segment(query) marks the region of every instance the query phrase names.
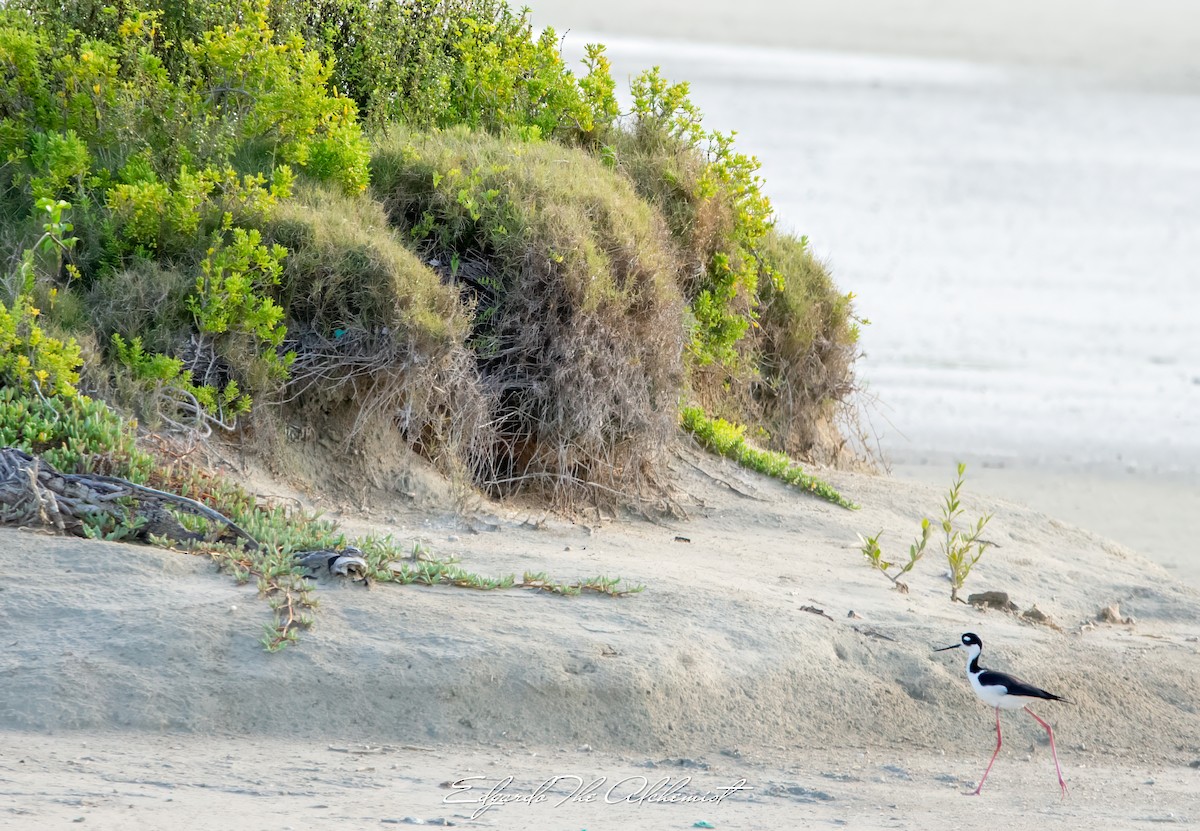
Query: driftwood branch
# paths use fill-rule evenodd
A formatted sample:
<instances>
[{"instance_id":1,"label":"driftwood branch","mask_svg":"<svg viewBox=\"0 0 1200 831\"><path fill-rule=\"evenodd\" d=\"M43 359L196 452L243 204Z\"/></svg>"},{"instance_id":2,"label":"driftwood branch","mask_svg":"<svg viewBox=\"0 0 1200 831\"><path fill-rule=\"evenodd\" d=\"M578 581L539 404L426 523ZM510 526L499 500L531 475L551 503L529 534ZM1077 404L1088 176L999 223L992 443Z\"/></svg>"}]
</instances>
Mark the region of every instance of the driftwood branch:
<instances>
[{"instance_id":1,"label":"driftwood branch","mask_svg":"<svg viewBox=\"0 0 1200 831\"><path fill-rule=\"evenodd\" d=\"M145 539L152 534L183 542L204 539L204 535L186 530L168 510L166 506L207 519L223 526L225 536L244 541L250 549L259 549L259 543L247 532L225 516L195 500L141 485L116 477L94 474L68 474L57 471L52 465L17 448L0 448L0 523L19 525L44 525L53 527L61 532L84 536L88 518L109 517L119 523L142 522L135 536Z\"/></svg>"}]
</instances>

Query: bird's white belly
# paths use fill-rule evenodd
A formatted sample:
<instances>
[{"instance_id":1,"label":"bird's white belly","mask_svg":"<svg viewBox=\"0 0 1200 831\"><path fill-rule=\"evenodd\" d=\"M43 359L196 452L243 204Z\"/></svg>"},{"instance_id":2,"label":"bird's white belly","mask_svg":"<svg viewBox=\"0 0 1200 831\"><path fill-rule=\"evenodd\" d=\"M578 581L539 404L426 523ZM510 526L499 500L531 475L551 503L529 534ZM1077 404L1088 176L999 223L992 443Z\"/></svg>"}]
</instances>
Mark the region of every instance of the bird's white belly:
<instances>
[{"instance_id":1,"label":"bird's white belly","mask_svg":"<svg viewBox=\"0 0 1200 831\"><path fill-rule=\"evenodd\" d=\"M1006 696L1006 688L1001 686L982 686L976 675L969 675L971 685L979 698L992 707L998 707L1002 709L1021 709L1027 702L1022 696Z\"/></svg>"}]
</instances>

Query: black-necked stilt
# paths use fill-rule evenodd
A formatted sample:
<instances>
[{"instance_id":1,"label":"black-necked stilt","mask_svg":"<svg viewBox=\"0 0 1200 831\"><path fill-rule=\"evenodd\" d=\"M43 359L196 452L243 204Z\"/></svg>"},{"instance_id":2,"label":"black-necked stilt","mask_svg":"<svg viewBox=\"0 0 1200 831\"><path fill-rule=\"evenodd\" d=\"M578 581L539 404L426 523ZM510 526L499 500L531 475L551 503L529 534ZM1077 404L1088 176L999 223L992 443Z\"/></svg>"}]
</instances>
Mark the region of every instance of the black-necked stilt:
<instances>
[{"instance_id":1,"label":"black-necked stilt","mask_svg":"<svg viewBox=\"0 0 1200 831\"><path fill-rule=\"evenodd\" d=\"M1001 747L1000 709L1024 709L1047 731L1059 781L1063 796L1067 794L1067 787L1062 775L1056 753L1053 730L1049 724L1032 712L1027 705L1035 700L1067 701L1066 699L1026 683L1010 675L983 668L978 664L982 649L982 640L975 633L966 633L961 636L960 643L934 650L939 652L962 647L968 651L968 674L971 685L977 696L989 705L995 708L997 744L994 753L973 795L979 794Z\"/></svg>"}]
</instances>

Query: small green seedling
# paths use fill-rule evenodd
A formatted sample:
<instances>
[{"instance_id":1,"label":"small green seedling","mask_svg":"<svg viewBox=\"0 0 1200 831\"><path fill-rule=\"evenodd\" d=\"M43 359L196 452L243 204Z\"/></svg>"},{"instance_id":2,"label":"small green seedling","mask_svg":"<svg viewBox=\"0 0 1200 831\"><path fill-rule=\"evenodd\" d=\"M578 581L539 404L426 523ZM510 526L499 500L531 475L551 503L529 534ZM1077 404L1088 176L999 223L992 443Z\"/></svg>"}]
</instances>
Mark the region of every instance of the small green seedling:
<instances>
[{"instance_id":1,"label":"small green seedling","mask_svg":"<svg viewBox=\"0 0 1200 831\"><path fill-rule=\"evenodd\" d=\"M932 534L932 524L928 518L923 518L921 522L921 536L910 545L909 554L909 561L903 565L895 575L888 571L896 564L884 560L878 541L882 534L882 530L874 536L865 538L859 535L859 539L862 544L861 550L872 566L878 570L891 580L895 588L903 593L908 593L908 585L901 581L900 577L912 570L923 555L926 546Z\"/></svg>"},{"instance_id":2,"label":"small green seedling","mask_svg":"<svg viewBox=\"0 0 1200 831\"><path fill-rule=\"evenodd\" d=\"M939 524L943 534L942 551L948 563L951 583L951 601L959 601L958 593L974 565L978 563L984 551L995 544L980 537L991 518L990 514L982 516L967 530L956 529L956 521L963 512L960 496L965 476L966 464L960 463L957 467L957 476L942 504L942 516ZM899 579L913 569L922 556L935 528L929 517L921 520L921 536L910 545L908 561L893 574L890 570L897 564L885 560L879 541L883 530L870 537L859 535L860 549L872 567L884 574L900 592L908 593L908 585Z\"/></svg>"},{"instance_id":3,"label":"small green seedling","mask_svg":"<svg viewBox=\"0 0 1200 831\"><path fill-rule=\"evenodd\" d=\"M959 462L957 469L957 477L943 503L941 526L943 532L942 549L949 565L951 585L951 601L959 601L958 593L974 565L978 562L986 548L996 544L980 538L992 515L988 514L980 517L969 530L957 530L954 523L962 512L959 496L964 480L966 465Z\"/></svg>"}]
</instances>

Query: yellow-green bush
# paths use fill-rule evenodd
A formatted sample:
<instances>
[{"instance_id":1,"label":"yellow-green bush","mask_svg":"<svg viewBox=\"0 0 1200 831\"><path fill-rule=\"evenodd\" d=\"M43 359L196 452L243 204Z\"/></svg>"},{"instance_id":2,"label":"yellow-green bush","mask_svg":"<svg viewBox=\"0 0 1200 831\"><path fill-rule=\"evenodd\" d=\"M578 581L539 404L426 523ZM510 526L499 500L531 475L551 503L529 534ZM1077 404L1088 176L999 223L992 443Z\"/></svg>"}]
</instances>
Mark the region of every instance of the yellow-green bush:
<instances>
[{"instance_id":1,"label":"yellow-green bush","mask_svg":"<svg viewBox=\"0 0 1200 831\"><path fill-rule=\"evenodd\" d=\"M663 212L684 255L679 278L695 322L689 349L694 367L718 366L724 374L744 374L741 341L755 321L760 283L777 279L757 251L773 227L774 217L757 172L759 160L734 149L732 135L703 129L700 112L689 99L687 83L669 83L656 68L641 74L631 82L634 104L629 128L611 135L605 158L632 178L639 192ZM717 376L718 387L725 379Z\"/></svg>"},{"instance_id":2,"label":"yellow-green bush","mask_svg":"<svg viewBox=\"0 0 1200 831\"><path fill-rule=\"evenodd\" d=\"M700 407L686 406L681 410L681 421L683 428L692 434L702 446L718 454L732 459L743 466L807 491L823 499L848 509L854 509L858 507L826 482L808 474L783 453L762 450L747 443L744 436L746 427L720 418L708 418Z\"/></svg>"},{"instance_id":3,"label":"yellow-green bush","mask_svg":"<svg viewBox=\"0 0 1200 831\"><path fill-rule=\"evenodd\" d=\"M80 361L80 349L73 339L62 340L48 335L37 321L41 311L34 306L30 295L20 294L11 305L0 303L0 384L32 392L36 388L42 395L70 397L75 395Z\"/></svg>"}]
</instances>

